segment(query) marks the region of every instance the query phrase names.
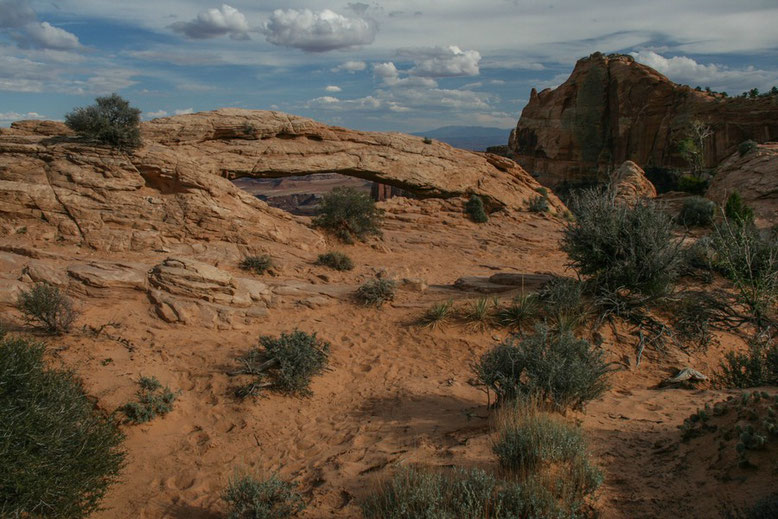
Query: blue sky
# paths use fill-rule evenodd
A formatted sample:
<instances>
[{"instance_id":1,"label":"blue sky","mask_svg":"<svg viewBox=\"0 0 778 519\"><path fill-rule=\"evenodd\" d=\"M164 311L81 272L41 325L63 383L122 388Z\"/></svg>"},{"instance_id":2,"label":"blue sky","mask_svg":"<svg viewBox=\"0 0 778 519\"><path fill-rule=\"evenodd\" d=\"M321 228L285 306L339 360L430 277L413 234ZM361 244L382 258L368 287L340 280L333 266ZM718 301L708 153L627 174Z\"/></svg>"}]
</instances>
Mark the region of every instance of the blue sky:
<instances>
[{"instance_id":1,"label":"blue sky","mask_svg":"<svg viewBox=\"0 0 778 519\"><path fill-rule=\"evenodd\" d=\"M279 110L353 128L369 130L420 131L451 124L513 127L532 89L559 85L569 74L576 60L595 51L629 53L676 81L736 93L755 87L766 91L778 82L778 0L541 1L537 0L390 0L368 3L325 0L231 0L226 3L196 0L0 0L0 127L20 118L60 119L73 107L90 104L95 96L118 92L144 111L144 119L228 106Z\"/></svg>"}]
</instances>

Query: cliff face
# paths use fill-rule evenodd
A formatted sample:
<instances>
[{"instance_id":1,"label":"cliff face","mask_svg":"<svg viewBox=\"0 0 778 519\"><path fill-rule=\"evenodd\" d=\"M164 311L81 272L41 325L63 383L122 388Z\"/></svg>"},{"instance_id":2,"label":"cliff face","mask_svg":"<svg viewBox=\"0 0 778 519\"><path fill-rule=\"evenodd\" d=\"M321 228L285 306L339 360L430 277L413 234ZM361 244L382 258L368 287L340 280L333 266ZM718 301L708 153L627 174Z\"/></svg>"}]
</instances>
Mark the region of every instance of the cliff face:
<instances>
[{"instance_id":1,"label":"cliff face","mask_svg":"<svg viewBox=\"0 0 778 519\"><path fill-rule=\"evenodd\" d=\"M229 182L240 177L275 178L321 173L341 173L405 189L421 197L457 197L474 193L482 195L492 209L504 207L522 208L528 198L536 195L537 182L514 162L497 156L462 151L441 143L425 144L421 138L399 134L357 132L282 113L228 109L150 121L142 126L143 146L129 154L79 141L59 122L21 122L0 131L0 235L28 231L55 241L77 242L99 250L146 250L193 240L246 244L256 240L312 249L323 243L320 235L289 214L272 208ZM553 196L552 203L561 206Z\"/></svg>"},{"instance_id":2,"label":"cliff face","mask_svg":"<svg viewBox=\"0 0 778 519\"><path fill-rule=\"evenodd\" d=\"M548 89L538 93L533 89L530 100L510 138L509 146L519 163L546 185L555 185L562 181L588 180L613 170L628 159L643 167L686 167L685 162L678 156L676 143L691 121L699 120L709 125L714 133L707 139L704 160L706 167L714 167L735 151L738 144L747 139L763 142L778 139L778 100L776 96L754 99L729 98L697 91L689 87L676 84L656 71L625 55L607 56L597 53L579 60L568 80L554 90Z\"/></svg>"}]
</instances>

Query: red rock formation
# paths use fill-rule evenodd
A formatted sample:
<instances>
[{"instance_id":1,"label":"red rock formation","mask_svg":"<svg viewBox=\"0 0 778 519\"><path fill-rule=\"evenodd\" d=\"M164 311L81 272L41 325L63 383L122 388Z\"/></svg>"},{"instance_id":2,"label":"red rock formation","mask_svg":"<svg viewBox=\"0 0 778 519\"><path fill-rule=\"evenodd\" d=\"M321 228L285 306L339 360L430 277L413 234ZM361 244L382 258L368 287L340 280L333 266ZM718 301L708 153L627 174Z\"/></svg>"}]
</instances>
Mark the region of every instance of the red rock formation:
<instances>
[{"instance_id":1,"label":"red rock formation","mask_svg":"<svg viewBox=\"0 0 778 519\"><path fill-rule=\"evenodd\" d=\"M714 133L706 140L705 167L714 167L735 151L738 144L747 139L763 142L778 139L778 95L754 99L730 98L698 91L675 83L651 68L638 63L630 56L596 54L579 60L569 78L555 90L547 89L539 93L533 90L516 128L511 135L509 145L519 163L543 183L552 186L562 181L590 180L611 171L628 159L645 169L652 167L686 167L685 163L677 153L677 140L691 121L699 120L709 125Z\"/></svg>"},{"instance_id":2,"label":"red rock formation","mask_svg":"<svg viewBox=\"0 0 778 519\"><path fill-rule=\"evenodd\" d=\"M611 180L611 188L615 194L616 200L631 205L642 199L656 198L657 194L656 190L652 183L647 179L643 170L632 161L625 161L614 174Z\"/></svg>"}]
</instances>

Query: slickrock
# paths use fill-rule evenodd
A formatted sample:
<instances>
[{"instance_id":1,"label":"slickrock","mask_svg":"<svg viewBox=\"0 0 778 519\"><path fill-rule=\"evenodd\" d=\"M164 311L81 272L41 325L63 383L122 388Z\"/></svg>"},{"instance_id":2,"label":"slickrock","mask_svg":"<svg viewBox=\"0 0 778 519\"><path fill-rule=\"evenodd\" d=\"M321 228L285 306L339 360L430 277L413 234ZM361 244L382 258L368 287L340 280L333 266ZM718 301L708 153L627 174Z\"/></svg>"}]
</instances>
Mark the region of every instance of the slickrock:
<instances>
[{"instance_id":1,"label":"slickrock","mask_svg":"<svg viewBox=\"0 0 778 519\"><path fill-rule=\"evenodd\" d=\"M708 190L705 196L720 204L724 204L731 193L736 190L740 193L746 203L754 209L757 218L772 226L778 219L778 142L762 145L742 156L736 152L719 166Z\"/></svg>"},{"instance_id":2,"label":"slickrock","mask_svg":"<svg viewBox=\"0 0 778 519\"><path fill-rule=\"evenodd\" d=\"M653 184L646 178L645 173L638 165L631 161L625 161L614 174L611 179L611 185L617 201L623 203L631 205L642 199L654 198L658 195Z\"/></svg>"},{"instance_id":3,"label":"slickrock","mask_svg":"<svg viewBox=\"0 0 778 519\"><path fill-rule=\"evenodd\" d=\"M517 161L544 184L554 186L565 180L573 182L592 179L614 169L628 159L643 167L685 167L685 163L678 154L677 140L691 121L698 120L709 125L714 134L706 140L705 167L714 167L736 150L738 144L747 139L763 142L778 139L778 95L756 99L726 98L720 94L710 94L677 84L651 68L636 62L631 56L595 54L579 60L569 78L557 88L531 92L530 100L510 138L509 146Z\"/></svg>"}]
</instances>

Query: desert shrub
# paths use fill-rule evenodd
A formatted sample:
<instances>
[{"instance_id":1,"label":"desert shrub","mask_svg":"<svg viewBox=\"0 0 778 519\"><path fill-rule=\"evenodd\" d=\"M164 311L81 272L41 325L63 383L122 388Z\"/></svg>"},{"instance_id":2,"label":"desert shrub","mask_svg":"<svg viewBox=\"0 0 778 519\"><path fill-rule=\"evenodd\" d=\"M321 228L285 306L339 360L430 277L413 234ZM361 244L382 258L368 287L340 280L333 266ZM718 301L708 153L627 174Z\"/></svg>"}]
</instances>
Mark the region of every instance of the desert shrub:
<instances>
[{"instance_id":1,"label":"desert shrub","mask_svg":"<svg viewBox=\"0 0 778 519\"><path fill-rule=\"evenodd\" d=\"M724 211L726 218L734 223L753 224L754 220L754 210L747 205L738 191L733 191L728 198L726 202Z\"/></svg>"},{"instance_id":2,"label":"desert shrub","mask_svg":"<svg viewBox=\"0 0 778 519\"><path fill-rule=\"evenodd\" d=\"M725 387L740 388L758 387L765 385L778 385L778 343L768 334L759 334L750 340L748 351L743 353L729 351L721 365L721 369L718 375L719 380Z\"/></svg>"},{"instance_id":3,"label":"desert shrub","mask_svg":"<svg viewBox=\"0 0 778 519\"><path fill-rule=\"evenodd\" d=\"M682 257L681 261L682 269L685 273L692 273L696 270L710 271L713 270L716 259L716 252L714 248L712 238L705 236L697 240L691 245L683 249L681 253Z\"/></svg>"},{"instance_id":4,"label":"desert shrub","mask_svg":"<svg viewBox=\"0 0 778 519\"><path fill-rule=\"evenodd\" d=\"M741 157L745 155L758 148L758 144L752 140L748 140L741 142L738 146L738 152Z\"/></svg>"},{"instance_id":5,"label":"desert shrub","mask_svg":"<svg viewBox=\"0 0 778 519\"><path fill-rule=\"evenodd\" d=\"M479 195L472 194L465 206L465 211L473 222L478 223L483 223L487 222L489 218L486 212L482 198Z\"/></svg>"},{"instance_id":6,"label":"desert shrub","mask_svg":"<svg viewBox=\"0 0 778 519\"><path fill-rule=\"evenodd\" d=\"M140 116L141 110L131 107L127 101L117 94L103 97L97 97L94 105L86 107L77 108L65 116L65 124L82 137L112 146L121 149L129 149L136 148L141 145L140 130Z\"/></svg>"},{"instance_id":7,"label":"desert shrub","mask_svg":"<svg viewBox=\"0 0 778 519\"><path fill-rule=\"evenodd\" d=\"M313 221L314 225L329 231L345 243L352 243L356 240L364 241L369 235L381 235L380 227L382 219L382 211L378 209L369 194L347 187L337 187L323 197Z\"/></svg>"},{"instance_id":8,"label":"desert shrub","mask_svg":"<svg viewBox=\"0 0 778 519\"><path fill-rule=\"evenodd\" d=\"M264 480L259 480L251 476L246 475L233 478L222 494L222 499L228 504L228 518L233 519L280 519L293 516L304 510L306 506L302 497L295 489L293 484L280 479L275 474Z\"/></svg>"},{"instance_id":9,"label":"desert shrub","mask_svg":"<svg viewBox=\"0 0 778 519\"><path fill-rule=\"evenodd\" d=\"M433 140L432 139L428 137L424 137L423 139L423 143L426 144L432 144Z\"/></svg>"},{"instance_id":10,"label":"desert shrub","mask_svg":"<svg viewBox=\"0 0 778 519\"><path fill-rule=\"evenodd\" d=\"M174 402L177 398L177 393L172 392L168 386L163 387L161 383L154 377L149 377L141 376L138 381L139 388L136 394L137 401L125 404L121 409L126 416L129 422L137 424L149 422L158 416L163 416L172 411Z\"/></svg>"},{"instance_id":11,"label":"desert shrub","mask_svg":"<svg viewBox=\"0 0 778 519\"><path fill-rule=\"evenodd\" d=\"M473 368L480 382L497 395L497 405L522 397L536 398L558 409L579 408L589 401L601 395L607 388L608 366L603 359L603 352L582 339L578 339L569 332L555 333L543 325L537 325L534 334L524 337L510 337L483 355Z\"/></svg>"},{"instance_id":12,"label":"desert shrub","mask_svg":"<svg viewBox=\"0 0 778 519\"><path fill-rule=\"evenodd\" d=\"M500 325L515 329L520 331L523 325L533 322L539 315L540 309L540 303L536 294L523 294L513 298L507 306L499 308L497 312L497 320Z\"/></svg>"},{"instance_id":13,"label":"desert shrub","mask_svg":"<svg viewBox=\"0 0 778 519\"><path fill-rule=\"evenodd\" d=\"M715 251L716 267L735 284L741 301L748 307L757 323L764 323L771 312L778 297L778 240L775 235L763 236L756 227L742 222L742 220L726 220L717 226L713 234L713 247Z\"/></svg>"},{"instance_id":14,"label":"desert shrub","mask_svg":"<svg viewBox=\"0 0 778 519\"><path fill-rule=\"evenodd\" d=\"M712 330L715 318L713 310L706 302L710 295L690 292L685 294L678 300L669 305L671 310L673 327L676 337L684 342L691 344L704 351L714 340Z\"/></svg>"},{"instance_id":15,"label":"desert shrub","mask_svg":"<svg viewBox=\"0 0 778 519\"><path fill-rule=\"evenodd\" d=\"M535 411L524 405L503 412L493 449L503 470L524 480L525 485L542 489L556 500L555 509L564 511L564 517L581 517L585 505L585 500L594 493L603 481L602 473L589 462L587 445L580 428L566 422L561 417Z\"/></svg>"},{"instance_id":16,"label":"desert shrub","mask_svg":"<svg viewBox=\"0 0 778 519\"><path fill-rule=\"evenodd\" d=\"M74 308L71 299L57 287L46 283L38 283L30 290L21 292L17 300L17 307L28 322L41 324L49 333L60 334L69 331L78 314Z\"/></svg>"},{"instance_id":17,"label":"desert shrub","mask_svg":"<svg viewBox=\"0 0 778 519\"><path fill-rule=\"evenodd\" d=\"M271 257L265 254L266 255L254 256L249 256L243 259L239 265L241 269L253 272L257 274L262 275L273 267L274 263Z\"/></svg>"},{"instance_id":18,"label":"desert shrub","mask_svg":"<svg viewBox=\"0 0 778 519\"><path fill-rule=\"evenodd\" d=\"M494 299L484 297L472 302L465 307L462 312L462 317L464 321L477 328L485 329L493 323L494 311L497 305Z\"/></svg>"},{"instance_id":19,"label":"desert shrub","mask_svg":"<svg viewBox=\"0 0 778 519\"><path fill-rule=\"evenodd\" d=\"M673 236L672 219L650 202L642 201L632 207L617 204L611 194L588 191L573 200L572 206L577 221L566 225L561 248L570 256L572 266L582 275L587 276L598 291L617 293L625 291L651 297L664 295L670 288L677 275L680 257L679 245Z\"/></svg>"},{"instance_id":20,"label":"desert shrub","mask_svg":"<svg viewBox=\"0 0 778 519\"><path fill-rule=\"evenodd\" d=\"M680 191L696 195L703 195L709 186L709 180L689 175L683 175L678 179L677 188Z\"/></svg>"},{"instance_id":21,"label":"desert shrub","mask_svg":"<svg viewBox=\"0 0 778 519\"><path fill-rule=\"evenodd\" d=\"M528 207L529 211L539 213L547 213L550 209L549 203L547 197L540 195L531 198L528 202Z\"/></svg>"},{"instance_id":22,"label":"desert shrub","mask_svg":"<svg viewBox=\"0 0 778 519\"><path fill-rule=\"evenodd\" d=\"M396 289L396 284L394 281L382 278L377 278L363 283L357 290L355 294L357 301L364 305L380 307L385 303L393 300Z\"/></svg>"},{"instance_id":23,"label":"desert shrub","mask_svg":"<svg viewBox=\"0 0 778 519\"><path fill-rule=\"evenodd\" d=\"M73 373L47 367L44 361L45 346L20 338L0 338L0 460L0 517L16 518L37 517L85 517L97 509L109 486L116 482L125 455L120 448L123 437L115 423L98 411L85 393Z\"/></svg>"},{"instance_id":24,"label":"desert shrub","mask_svg":"<svg viewBox=\"0 0 778 519\"><path fill-rule=\"evenodd\" d=\"M239 387L236 392L239 397L256 396L265 388L274 389L283 393L299 396L310 396L312 393L309 388L312 378L326 371L329 360L330 343L319 338L315 335L296 330L291 333L282 333L279 338L261 336L259 347L254 348L239 359L243 367L231 375L251 375L255 379L247 385Z\"/></svg>"},{"instance_id":25,"label":"desert shrub","mask_svg":"<svg viewBox=\"0 0 778 519\"><path fill-rule=\"evenodd\" d=\"M345 254L338 252L327 252L329 253L319 255L315 264L328 267L338 271L348 271L353 269L354 265L350 257Z\"/></svg>"},{"instance_id":26,"label":"desert shrub","mask_svg":"<svg viewBox=\"0 0 778 519\"><path fill-rule=\"evenodd\" d=\"M453 307L453 300L449 300L447 301L435 304L426 310L419 320L419 324L426 327L435 328L448 321L450 317Z\"/></svg>"},{"instance_id":27,"label":"desert shrub","mask_svg":"<svg viewBox=\"0 0 778 519\"><path fill-rule=\"evenodd\" d=\"M690 227L698 226L703 227L710 226L713 222L715 210L715 203L702 197L697 196L688 198L684 202L678 217L678 222L682 225Z\"/></svg>"},{"instance_id":28,"label":"desert shrub","mask_svg":"<svg viewBox=\"0 0 778 519\"><path fill-rule=\"evenodd\" d=\"M543 312L547 318L557 329L572 331L584 322L589 313L589 306L584 296L585 284L578 280L567 278L555 277L545 284L538 293L537 297L542 307Z\"/></svg>"}]
</instances>

